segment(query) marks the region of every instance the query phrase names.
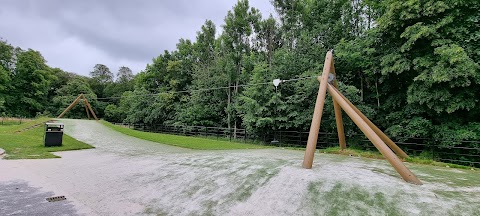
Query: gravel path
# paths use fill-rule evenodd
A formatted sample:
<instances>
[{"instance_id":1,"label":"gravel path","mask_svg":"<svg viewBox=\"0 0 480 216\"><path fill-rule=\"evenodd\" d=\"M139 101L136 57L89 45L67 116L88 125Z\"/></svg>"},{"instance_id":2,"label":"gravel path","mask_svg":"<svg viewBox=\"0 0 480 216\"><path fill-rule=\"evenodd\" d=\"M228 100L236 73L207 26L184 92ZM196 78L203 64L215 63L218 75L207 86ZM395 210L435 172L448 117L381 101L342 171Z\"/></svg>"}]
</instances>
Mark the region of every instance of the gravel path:
<instances>
[{"instance_id":1,"label":"gravel path","mask_svg":"<svg viewBox=\"0 0 480 216\"><path fill-rule=\"evenodd\" d=\"M385 161L364 159L332 155L316 154L314 168L310 170L302 169L303 151L272 149L218 151L205 151L191 150L154 143L123 135L94 121L62 120L66 126L66 133L77 139L95 145L95 149L57 153L62 159L28 160L0 160L0 184L25 184L38 190L37 194L48 193L40 196L63 195L74 208L71 212L82 215L314 215L421 215L444 214L450 211L473 216L480 202L480 187L476 185L463 185L449 184L461 180L448 178L450 170L438 168L436 172L446 176L442 181L436 181L436 173L422 172L423 166L410 166L425 183L422 187L405 183ZM454 171L455 178L468 179L478 177L466 171ZM451 198L449 192L460 192L459 198Z\"/></svg>"}]
</instances>

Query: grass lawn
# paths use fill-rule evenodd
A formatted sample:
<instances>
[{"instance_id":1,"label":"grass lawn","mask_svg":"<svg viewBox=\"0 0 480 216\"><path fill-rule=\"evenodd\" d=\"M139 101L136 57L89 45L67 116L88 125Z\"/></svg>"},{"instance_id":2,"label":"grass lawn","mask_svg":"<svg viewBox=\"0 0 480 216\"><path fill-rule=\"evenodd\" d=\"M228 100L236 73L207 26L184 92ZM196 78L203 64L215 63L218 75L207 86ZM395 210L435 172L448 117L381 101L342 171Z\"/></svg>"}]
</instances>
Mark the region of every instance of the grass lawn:
<instances>
[{"instance_id":1,"label":"grass lawn","mask_svg":"<svg viewBox=\"0 0 480 216\"><path fill-rule=\"evenodd\" d=\"M114 125L108 122L102 120L101 123L106 126L124 134L138 138L164 144L193 149L208 150L217 150L240 149L272 148L276 148L272 146L266 146L254 144L248 144L237 142L233 142L225 140L217 140L205 138L187 136L183 136L166 134L146 132L139 131L119 126ZM336 154L356 157L378 159L385 159L381 153L377 151L368 151L351 148L349 148L342 150L338 147L330 147L325 149L318 149L319 152L329 154ZM429 159L427 159L416 157L404 158L403 161L415 164L432 165L432 166L456 168L474 170L479 170L476 168L455 164L440 162ZM305 151L305 148L291 147L281 147L284 148Z\"/></svg>"},{"instance_id":2,"label":"grass lawn","mask_svg":"<svg viewBox=\"0 0 480 216\"><path fill-rule=\"evenodd\" d=\"M166 134L144 132L135 130L119 126L114 125L108 122L102 120L101 123L106 126L124 134L138 138L164 144L176 146L186 148L202 150L218 150L241 149L249 149L270 148L267 146L259 145L242 143L238 142L233 142L221 140L207 139L209 138L191 137Z\"/></svg>"},{"instance_id":3,"label":"grass lawn","mask_svg":"<svg viewBox=\"0 0 480 216\"><path fill-rule=\"evenodd\" d=\"M18 125L0 125L0 148L4 149L7 155L4 159L28 159L59 158L59 157L49 152L62 151L84 149L94 148L93 147L85 143L79 141L65 134L63 136L63 146L57 147L44 147L43 137L44 139L44 127L42 126L34 128L18 133L15 132L17 131L48 120L48 118L42 118Z\"/></svg>"}]
</instances>

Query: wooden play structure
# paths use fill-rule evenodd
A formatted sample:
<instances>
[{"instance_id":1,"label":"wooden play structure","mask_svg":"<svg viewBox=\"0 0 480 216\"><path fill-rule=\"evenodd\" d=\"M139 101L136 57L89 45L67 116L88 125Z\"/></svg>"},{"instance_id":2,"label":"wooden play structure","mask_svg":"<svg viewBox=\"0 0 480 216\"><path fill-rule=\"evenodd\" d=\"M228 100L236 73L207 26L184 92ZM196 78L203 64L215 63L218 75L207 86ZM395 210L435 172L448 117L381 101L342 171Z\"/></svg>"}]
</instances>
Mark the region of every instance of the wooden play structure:
<instances>
[{"instance_id":1,"label":"wooden play structure","mask_svg":"<svg viewBox=\"0 0 480 216\"><path fill-rule=\"evenodd\" d=\"M98 119L92 108L90 104L84 95L85 94L80 94L64 111L56 118L62 118L64 114L70 110L82 100L84 100L83 101L88 118L89 119L91 119L91 116L92 115L96 121ZM90 112L91 114L90 116Z\"/></svg>"},{"instance_id":2,"label":"wooden play structure","mask_svg":"<svg viewBox=\"0 0 480 216\"><path fill-rule=\"evenodd\" d=\"M346 148L346 142L344 132L342 117L342 108L353 121L380 152L402 177L406 181L410 183L421 185L421 181L404 165L397 155L403 158L410 157L403 151L387 136L377 127L341 93L338 89L332 51L328 51L326 56L322 75L317 78L320 84L311 125L304 158L303 167L311 170L314 157L324 105L327 89L333 99L333 101L340 147L342 150Z\"/></svg>"}]
</instances>

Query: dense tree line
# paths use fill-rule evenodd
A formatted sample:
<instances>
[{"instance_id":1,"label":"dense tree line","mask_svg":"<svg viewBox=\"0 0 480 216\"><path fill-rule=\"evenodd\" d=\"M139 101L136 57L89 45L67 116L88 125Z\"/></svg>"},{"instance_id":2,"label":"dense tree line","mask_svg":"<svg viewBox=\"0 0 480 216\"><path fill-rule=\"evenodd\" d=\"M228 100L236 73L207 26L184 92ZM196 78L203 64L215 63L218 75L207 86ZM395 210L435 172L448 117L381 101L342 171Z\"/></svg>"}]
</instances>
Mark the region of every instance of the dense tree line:
<instances>
[{"instance_id":1,"label":"dense tree line","mask_svg":"<svg viewBox=\"0 0 480 216\"><path fill-rule=\"evenodd\" d=\"M24 50L19 47L15 47L4 40L0 40L0 116L25 117L35 117L40 115L49 116L57 116L81 93L85 94L86 98L91 102L96 112L103 116L104 110L109 103L96 100L99 97L119 97L123 92L133 90L133 80L134 76L131 70L127 67L121 67L118 72L116 81L114 75L105 65L97 64L90 73L90 77L81 76L73 73L66 72L59 68L52 68L48 66L46 61L40 52L30 49ZM87 116L83 106L76 106L71 112L67 113L67 117L78 118Z\"/></svg>"},{"instance_id":2,"label":"dense tree line","mask_svg":"<svg viewBox=\"0 0 480 216\"><path fill-rule=\"evenodd\" d=\"M0 93L0 113L32 116L41 113L58 114L80 91L90 98L99 115L110 121L134 123L216 126L234 128L245 128L253 134L260 134L277 130L293 130L308 131L318 87L317 79L305 79L283 83L277 88L268 83L275 79L287 79L316 76L321 73L326 51L333 48L336 68L341 91L369 117L392 136L429 137L443 140L440 145L455 145L461 140L480 140L480 65L480 2L467 0L448 1L444 0L381 1L363 0L271 0L278 14L275 18L271 15L265 17L246 0L240 0L226 15L220 33L212 21L207 20L197 33L196 40L180 39L175 50L163 52L134 77L127 67L120 68L116 81L107 66L97 64L88 78L49 68L40 53L32 50L24 51L1 42ZM327 100L321 130L336 132L331 100ZM357 132L352 122L346 118L346 134ZM80 117L83 111L79 108L70 115ZM98 97L109 100L94 100Z\"/></svg>"}]
</instances>

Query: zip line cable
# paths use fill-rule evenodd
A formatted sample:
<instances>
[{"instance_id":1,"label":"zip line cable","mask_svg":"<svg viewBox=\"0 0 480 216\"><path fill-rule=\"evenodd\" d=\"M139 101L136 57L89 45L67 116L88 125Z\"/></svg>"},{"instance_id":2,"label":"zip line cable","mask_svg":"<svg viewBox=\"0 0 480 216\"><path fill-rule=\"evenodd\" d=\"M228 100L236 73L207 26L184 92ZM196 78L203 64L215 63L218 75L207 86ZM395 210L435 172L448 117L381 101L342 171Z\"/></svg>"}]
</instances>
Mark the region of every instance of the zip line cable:
<instances>
[{"instance_id":1,"label":"zip line cable","mask_svg":"<svg viewBox=\"0 0 480 216\"><path fill-rule=\"evenodd\" d=\"M169 91L156 93L137 95L133 95L138 97L141 96L154 96L162 94L166 94L171 93L169 94L182 93L189 93L194 92L207 91L223 89L228 89L234 87L243 87L252 86L263 85L272 84L272 82L264 82L260 83L248 84L237 85L218 87L209 88L197 89L190 90L174 91ZM316 78L319 76L311 76L309 77L305 77L295 78L284 80L280 80L280 83L309 79ZM92 99L95 100L101 100L116 99L120 99L121 97L122 96L117 96L115 97L107 97Z\"/></svg>"}]
</instances>

